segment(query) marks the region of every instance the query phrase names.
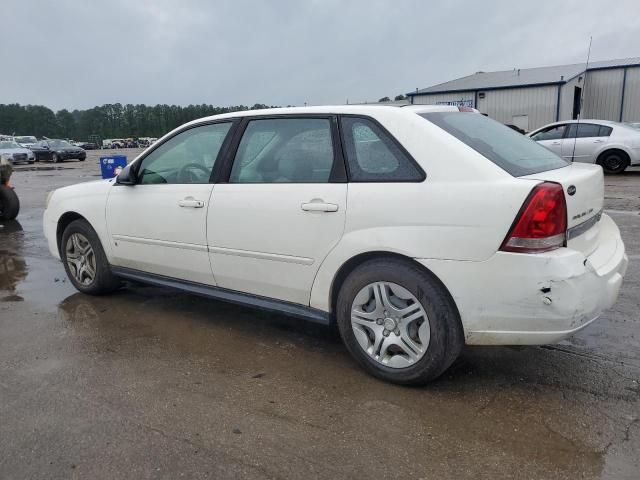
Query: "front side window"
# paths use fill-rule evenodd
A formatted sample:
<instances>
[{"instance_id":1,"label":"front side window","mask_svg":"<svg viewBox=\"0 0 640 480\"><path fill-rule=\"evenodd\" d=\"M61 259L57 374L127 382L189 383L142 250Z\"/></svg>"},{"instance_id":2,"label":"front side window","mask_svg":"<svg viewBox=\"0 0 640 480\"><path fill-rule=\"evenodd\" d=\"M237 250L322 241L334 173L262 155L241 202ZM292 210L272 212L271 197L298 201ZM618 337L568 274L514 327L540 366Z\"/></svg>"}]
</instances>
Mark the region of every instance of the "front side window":
<instances>
[{"instance_id":1,"label":"front side window","mask_svg":"<svg viewBox=\"0 0 640 480\"><path fill-rule=\"evenodd\" d=\"M341 122L345 148L349 170L349 180L353 182L418 182L424 180L424 174L407 155L398 146L382 128L369 119L357 117L342 117Z\"/></svg>"},{"instance_id":2,"label":"front side window","mask_svg":"<svg viewBox=\"0 0 640 480\"><path fill-rule=\"evenodd\" d=\"M213 168L223 143L231 127L232 122L225 122L195 127L180 133L165 142L143 159L138 172L138 184L198 184L209 183Z\"/></svg>"},{"instance_id":3,"label":"front side window","mask_svg":"<svg viewBox=\"0 0 640 480\"><path fill-rule=\"evenodd\" d=\"M536 141L553 140L557 140L563 138L566 127L566 125L558 125L560 126L551 127L541 131L530 137Z\"/></svg>"},{"instance_id":4,"label":"front side window","mask_svg":"<svg viewBox=\"0 0 640 480\"><path fill-rule=\"evenodd\" d=\"M249 121L237 150L230 177L230 183L328 183L334 160L333 145L330 120L325 118L282 118L280 119L261 119Z\"/></svg>"},{"instance_id":5,"label":"front side window","mask_svg":"<svg viewBox=\"0 0 640 480\"><path fill-rule=\"evenodd\" d=\"M516 177L538 173L567 166L567 162L546 148L527 137L520 134L498 122L479 114L458 112L434 112L420 115L464 143L510 174Z\"/></svg>"}]
</instances>

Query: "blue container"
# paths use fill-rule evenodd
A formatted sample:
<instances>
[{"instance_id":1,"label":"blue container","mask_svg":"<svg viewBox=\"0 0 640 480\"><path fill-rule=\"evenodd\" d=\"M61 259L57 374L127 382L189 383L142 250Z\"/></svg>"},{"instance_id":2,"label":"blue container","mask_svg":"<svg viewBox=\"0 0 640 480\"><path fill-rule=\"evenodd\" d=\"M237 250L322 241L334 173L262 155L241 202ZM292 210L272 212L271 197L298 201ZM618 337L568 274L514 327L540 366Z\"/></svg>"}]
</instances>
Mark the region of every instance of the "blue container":
<instances>
[{"instance_id":1,"label":"blue container","mask_svg":"<svg viewBox=\"0 0 640 480\"><path fill-rule=\"evenodd\" d=\"M100 157L100 164L102 176L103 179L107 179L115 177L120 171L123 168L127 165L127 157L124 155L113 155L115 156L104 157Z\"/></svg>"}]
</instances>

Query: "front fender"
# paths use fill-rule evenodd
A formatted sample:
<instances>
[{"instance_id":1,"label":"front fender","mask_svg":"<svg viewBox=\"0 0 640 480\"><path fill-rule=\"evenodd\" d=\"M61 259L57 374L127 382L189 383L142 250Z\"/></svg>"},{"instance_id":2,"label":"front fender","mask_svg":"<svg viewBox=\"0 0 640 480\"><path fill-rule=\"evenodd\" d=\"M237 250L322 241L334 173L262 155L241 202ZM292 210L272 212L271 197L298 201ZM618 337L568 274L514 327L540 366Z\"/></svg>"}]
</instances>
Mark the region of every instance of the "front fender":
<instances>
[{"instance_id":1,"label":"front fender","mask_svg":"<svg viewBox=\"0 0 640 480\"><path fill-rule=\"evenodd\" d=\"M112 255L106 224L106 203L109 191L113 184L110 180L101 180L64 187L53 192L43 216L43 229L51 252L56 258L60 258L57 238L58 224L66 214L74 214L86 219L98 235L106 255L110 261Z\"/></svg>"}]
</instances>

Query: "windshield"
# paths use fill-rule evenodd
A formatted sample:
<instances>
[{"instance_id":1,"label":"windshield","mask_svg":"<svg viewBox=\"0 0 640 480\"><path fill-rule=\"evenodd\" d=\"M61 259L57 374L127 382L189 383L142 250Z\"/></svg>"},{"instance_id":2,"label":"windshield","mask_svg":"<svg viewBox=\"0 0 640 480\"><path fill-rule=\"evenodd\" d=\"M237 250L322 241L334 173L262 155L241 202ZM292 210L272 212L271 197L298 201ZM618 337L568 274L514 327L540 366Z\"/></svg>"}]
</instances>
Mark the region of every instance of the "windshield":
<instances>
[{"instance_id":1,"label":"windshield","mask_svg":"<svg viewBox=\"0 0 640 480\"><path fill-rule=\"evenodd\" d=\"M420 115L478 152L510 174L517 177L565 167L569 163L529 138L498 122L479 114L458 112L433 112Z\"/></svg>"},{"instance_id":2,"label":"windshield","mask_svg":"<svg viewBox=\"0 0 640 480\"><path fill-rule=\"evenodd\" d=\"M49 145L54 148L73 148L73 147L69 142L62 140L49 140Z\"/></svg>"},{"instance_id":3,"label":"windshield","mask_svg":"<svg viewBox=\"0 0 640 480\"><path fill-rule=\"evenodd\" d=\"M30 136L22 136L18 137L15 137L15 141L18 143L23 144L29 144L36 143L37 141L36 137Z\"/></svg>"},{"instance_id":4,"label":"windshield","mask_svg":"<svg viewBox=\"0 0 640 480\"><path fill-rule=\"evenodd\" d=\"M12 141L0 141L0 149L7 149L22 148L16 142Z\"/></svg>"}]
</instances>

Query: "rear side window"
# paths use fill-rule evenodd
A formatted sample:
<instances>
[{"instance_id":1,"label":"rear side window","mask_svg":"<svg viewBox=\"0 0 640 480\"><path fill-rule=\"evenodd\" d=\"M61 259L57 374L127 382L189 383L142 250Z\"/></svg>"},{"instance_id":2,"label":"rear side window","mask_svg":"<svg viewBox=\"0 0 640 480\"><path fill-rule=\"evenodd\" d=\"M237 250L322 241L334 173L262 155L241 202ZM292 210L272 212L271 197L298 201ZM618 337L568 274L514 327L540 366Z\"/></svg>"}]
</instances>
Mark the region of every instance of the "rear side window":
<instances>
[{"instance_id":1,"label":"rear side window","mask_svg":"<svg viewBox=\"0 0 640 480\"><path fill-rule=\"evenodd\" d=\"M424 174L419 168L382 128L369 119L356 117L342 117L341 122L344 143L349 171L349 180L353 182L421 182L424 178Z\"/></svg>"},{"instance_id":2,"label":"rear side window","mask_svg":"<svg viewBox=\"0 0 640 480\"><path fill-rule=\"evenodd\" d=\"M612 131L612 127L602 126L600 126L599 133L598 137L607 137L611 135Z\"/></svg>"},{"instance_id":3,"label":"rear side window","mask_svg":"<svg viewBox=\"0 0 640 480\"><path fill-rule=\"evenodd\" d=\"M609 136L607 135L603 135L600 133L602 128L609 129L609 135L611 129L608 127L602 127L599 125L583 123L578 124L571 124L567 137L570 138L586 138L604 136Z\"/></svg>"},{"instance_id":4,"label":"rear side window","mask_svg":"<svg viewBox=\"0 0 640 480\"><path fill-rule=\"evenodd\" d=\"M498 122L479 114L459 112L435 112L422 114L421 116L441 128L479 153L512 175L517 177L565 167L569 164L554 153L527 137L520 134Z\"/></svg>"}]
</instances>

